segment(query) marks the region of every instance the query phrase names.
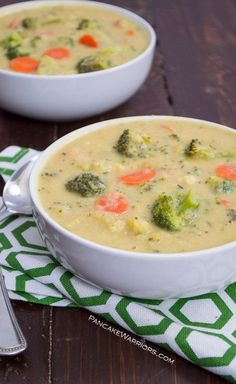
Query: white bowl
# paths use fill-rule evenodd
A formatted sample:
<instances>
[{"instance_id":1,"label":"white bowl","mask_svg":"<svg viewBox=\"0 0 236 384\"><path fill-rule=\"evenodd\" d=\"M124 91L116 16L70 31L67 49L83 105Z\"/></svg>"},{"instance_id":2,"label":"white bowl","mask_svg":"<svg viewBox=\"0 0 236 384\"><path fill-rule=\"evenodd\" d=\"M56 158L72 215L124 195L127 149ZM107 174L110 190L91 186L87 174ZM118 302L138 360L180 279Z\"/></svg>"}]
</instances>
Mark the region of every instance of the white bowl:
<instances>
[{"instance_id":1,"label":"white bowl","mask_svg":"<svg viewBox=\"0 0 236 384\"><path fill-rule=\"evenodd\" d=\"M26 9L59 4L86 4L86 6L94 6L115 11L135 21L142 26L147 32L149 36L149 44L144 52L135 58L121 65L108 69L100 71L81 74L52 76L46 75L26 74L0 69L0 106L12 112L22 115L43 120L62 121L84 118L104 112L117 106L131 97L139 88L145 80L150 70L155 49L156 37L153 28L144 19L133 13L120 7L92 1L60 0L46 0L44 1L32 1L9 5L0 8L1 15L5 15ZM22 90L24 90L24 97L22 97Z\"/></svg>"},{"instance_id":2,"label":"white bowl","mask_svg":"<svg viewBox=\"0 0 236 384\"><path fill-rule=\"evenodd\" d=\"M180 253L140 253L120 250L97 244L73 234L56 223L46 212L39 201L37 191L37 179L45 164L52 155L70 141L92 131L97 130L123 122L138 120L150 120L165 121L166 119L175 121L182 120L190 122L194 121L204 125L210 125L225 130L233 130L224 126L217 124L195 119L165 116L139 116L105 121L90 125L72 132L61 138L48 147L35 165L30 178L30 190L34 215L37 225L48 248L61 264L81 278L99 287L124 295L142 298L161 298L180 297L196 295L219 289L236 280L236 241L231 242L224 245L204 250Z\"/></svg>"}]
</instances>

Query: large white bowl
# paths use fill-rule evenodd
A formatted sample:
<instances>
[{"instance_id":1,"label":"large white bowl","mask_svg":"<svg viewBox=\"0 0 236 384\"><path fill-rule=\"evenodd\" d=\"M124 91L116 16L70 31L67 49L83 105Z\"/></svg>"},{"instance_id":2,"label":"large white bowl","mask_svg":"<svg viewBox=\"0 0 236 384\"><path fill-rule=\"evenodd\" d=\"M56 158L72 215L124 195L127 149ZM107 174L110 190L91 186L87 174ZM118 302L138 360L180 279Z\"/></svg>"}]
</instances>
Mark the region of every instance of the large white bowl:
<instances>
[{"instance_id":1,"label":"large white bowl","mask_svg":"<svg viewBox=\"0 0 236 384\"><path fill-rule=\"evenodd\" d=\"M112 10L128 17L144 27L149 36L149 43L145 51L135 58L119 66L101 71L71 75L62 75L54 76L46 75L26 74L0 69L0 106L12 112L34 118L44 120L63 121L84 118L101 113L117 106L125 101L133 95L139 88L145 80L150 70L155 49L156 38L155 33L151 25L142 18L135 14L120 7L92 1L62 0L46 0L42 1L32 1L14 4L0 8L1 15L6 15L10 13L26 9L59 4L84 4L101 8Z\"/></svg>"},{"instance_id":2,"label":"large white bowl","mask_svg":"<svg viewBox=\"0 0 236 384\"><path fill-rule=\"evenodd\" d=\"M65 267L81 278L98 286L116 293L142 298L165 298L191 296L219 289L236 280L236 241L231 242L224 245L204 250L190 252L166 254L156 253L139 253L115 249L92 242L71 233L55 222L46 212L39 201L37 190L37 180L42 169L50 157L67 143L89 132L102 129L107 126L111 126L123 122L138 120L152 120L163 121L167 120L197 122L203 126L211 125L219 128L223 131L232 129L217 124L195 119L164 116L139 116L105 121L90 125L72 132L61 138L48 147L35 165L30 178L30 190L35 220L49 250Z\"/></svg>"}]
</instances>

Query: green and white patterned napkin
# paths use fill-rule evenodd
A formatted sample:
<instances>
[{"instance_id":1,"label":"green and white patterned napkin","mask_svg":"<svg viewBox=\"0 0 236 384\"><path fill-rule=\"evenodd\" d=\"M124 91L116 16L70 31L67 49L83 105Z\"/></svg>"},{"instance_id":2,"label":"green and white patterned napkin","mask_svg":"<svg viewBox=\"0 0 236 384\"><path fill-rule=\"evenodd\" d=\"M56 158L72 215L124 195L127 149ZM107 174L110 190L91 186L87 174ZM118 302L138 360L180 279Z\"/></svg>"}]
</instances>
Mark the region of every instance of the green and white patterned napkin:
<instances>
[{"instance_id":1,"label":"green and white patterned napkin","mask_svg":"<svg viewBox=\"0 0 236 384\"><path fill-rule=\"evenodd\" d=\"M94 287L84 282L63 268L49 253L42 241L36 227L34 220L30 217L13 216L0 223L0 260L9 294L12 299L21 300L47 305L66 306L81 306L98 315L121 326L127 330L136 334L147 340L173 351L196 364L223 377L228 381L236 383L236 282L221 291L188 298L161 300L145 300L123 297ZM0 153L0 172L5 180L20 166L32 156L36 151L29 149L10 146Z\"/></svg>"}]
</instances>

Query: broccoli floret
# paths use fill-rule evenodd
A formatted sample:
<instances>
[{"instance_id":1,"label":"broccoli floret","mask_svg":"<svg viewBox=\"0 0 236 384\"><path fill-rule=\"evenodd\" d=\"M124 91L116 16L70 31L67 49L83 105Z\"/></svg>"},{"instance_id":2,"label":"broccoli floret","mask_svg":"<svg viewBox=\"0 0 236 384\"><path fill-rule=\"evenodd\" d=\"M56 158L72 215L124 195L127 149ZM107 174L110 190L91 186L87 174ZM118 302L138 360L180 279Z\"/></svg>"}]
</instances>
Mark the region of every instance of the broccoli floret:
<instances>
[{"instance_id":1,"label":"broccoli floret","mask_svg":"<svg viewBox=\"0 0 236 384\"><path fill-rule=\"evenodd\" d=\"M98 71L106 69L110 67L110 62L109 58L105 57L101 55L97 54L98 55L92 55L82 58L77 65L76 69L77 69L79 73L85 73L89 72Z\"/></svg>"},{"instance_id":2,"label":"broccoli floret","mask_svg":"<svg viewBox=\"0 0 236 384\"><path fill-rule=\"evenodd\" d=\"M75 192L79 193L82 197L87 197L101 194L105 189L105 185L103 181L97 176L91 173L82 173L66 183L66 189L71 192Z\"/></svg>"},{"instance_id":3,"label":"broccoli floret","mask_svg":"<svg viewBox=\"0 0 236 384\"><path fill-rule=\"evenodd\" d=\"M206 183L214 192L219 193L228 193L233 192L234 188L234 184L232 180L226 179L216 176L210 176L206 181Z\"/></svg>"},{"instance_id":4,"label":"broccoli floret","mask_svg":"<svg viewBox=\"0 0 236 384\"><path fill-rule=\"evenodd\" d=\"M26 29L34 29L36 26L37 19L32 17L27 17L23 19L22 22L22 26Z\"/></svg>"},{"instance_id":5,"label":"broccoli floret","mask_svg":"<svg viewBox=\"0 0 236 384\"><path fill-rule=\"evenodd\" d=\"M178 230L181 228L181 219L178 217L176 209L176 203L175 198L174 200L172 196L166 195L165 193L161 193L163 194L159 195L154 204L152 208L152 215L154 223L160 227L166 229L173 231Z\"/></svg>"},{"instance_id":6,"label":"broccoli floret","mask_svg":"<svg viewBox=\"0 0 236 384\"><path fill-rule=\"evenodd\" d=\"M4 39L0 42L0 45L4 47L5 49L12 48L18 46L22 44L22 40L18 33L12 33L9 35Z\"/></svg>"},{"instance_id":7,"label":"broccoli floret","mask_svg":"<svg viewBox=\"0 0 236 384\"><path fill-rule=\"evenodd\" d=\"M133 131L129 129L125 129L119 138L117 143L114 148L121 154L129 158L136 157L145 157L148 150L151 149L151 141L150 137L141 135L140 133Z\"/></svg>"},{"instance_id":8,"label":"broccoli floret","mask_svg":"<svg viewBox=\"0 0 236 384\"><path fill-rule=\"evenodd\" d=\"M22 41L20 36L16 33L12 33L3 40L0 43L6 51L6 55L9 60L11 60L17 57L24 56L28 56L28 55L27 51L26 53L22 46Z\"/></svg>"},{"instance_id":9,"label":"broccoli floret","mask_svg":"<svg viewBox=\"0 0 236 384\"><path fill-rule=\"evenodd\" d=\"M193 139L187 146L184 151L185 155L192 158L205 159L211 159L220 157L227 158L236 158L236 154L233 152L223 152L217 151L214 147L209 144L203 142L198 139Z\"/></svg>"},{"instance_id":10,"label":"broccoli floret","mask_svg":"<svg viewBox=\"0 0 236 384\"><path fill-rule=\"evenodd\" d=\"M167 230L172 231L179 231L182 227L191 223L195 218L197 214L197 210L199 206L199 202L190 190L187 194L183 195L177 194L176 196L168 195L165 193L160 194L156 200L152 208L152 215L154 223L160 227Z\"/></svg>"},{"instance_id":11,"label":"broccoli floret","mask_svg":"<svg viewBox=\"0 0 236 384\"><path fill-rule=\"evenodd\" d=\"M6 52L6 55L9 60L11 60L18 57L28 56L29 54L23 50L25 49L21 48L23 47L19 45L20 46L12 47L8 48Z\"/></svg>"},{"instance_id":12,"label":"broccoli floret","mask_svg":"<svg viewBox=\"0 0 236 384\"><path fill-rule=\"evenodd\" d=\"M227 211L227 215L229 219L229 223L235 222L236 220L236 209L228 209Z\"/></svg>"},{"instance_id":13,"label":"broccoli floret","mask_svg":"<svg viewBox=\"0 0 236 384\"><path fill-rule=\"evenodd\" d=\"M86 18L82 18L84 19L80 19L78 25L77 30L81 30L97 28L98 26L98 22L95 20L88 19Z\"/></svg>"},{"instance_id":14,"label":"broccoli floret","mask_svg":"<svg viewBox=\"0 0 236 384\"><path fill-rule=\"evenodd\" d=\"M90 55L81 59L78 63L76 67L76 68L79 73L83 73L97 71L103 70L107 69L111 67L111 62L110 57L118 52L118 51L116 47L110 47L97 51L95 55Z\"/></svg>"},{"instance_id":15,"label":"broccoli floret","mask_svg":"<svg viewBox=\"0 0 236 384\"><path fill-rule=\"evenodd\" d=\"M209 145L204 143L198 139L193 139L188 145L185 149L185 155L186 155L193 158L200 158L207 159L214 158L215 156L215 152L214 148Z\"/></svg>"},{"instance_id":16,"label":"broccoli floret","mask_svg":"<svg viewBox=\"0 0 236 384\"><path fill-rule=\"evenodd\" d=\"M190 216L189 216L187 210L197 209L198 208L200 204L198 199L195 194L191 191L189 191L184 195L179 194L177 195L178 205L178 214L180 215L184 214L185 216L185 218L184 219L188 221L186 222L189 222L188 215L190 219L191 222L191 213Z\"/></svg>"}]
</instances>

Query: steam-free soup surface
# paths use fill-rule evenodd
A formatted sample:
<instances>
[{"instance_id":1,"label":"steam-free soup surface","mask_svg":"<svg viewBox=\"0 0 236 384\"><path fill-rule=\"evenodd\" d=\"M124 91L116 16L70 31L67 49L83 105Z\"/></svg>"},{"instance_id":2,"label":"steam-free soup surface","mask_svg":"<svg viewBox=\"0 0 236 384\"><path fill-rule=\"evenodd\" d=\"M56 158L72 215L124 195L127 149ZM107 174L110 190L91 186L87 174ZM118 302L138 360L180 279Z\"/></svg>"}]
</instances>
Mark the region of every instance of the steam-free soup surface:
<instances>
[{"instance_id":1,"label":"steam-free soup surface","mask_svg":"<svg viewBox=\"0 0 236 384\"><path fill-rule=\"evenodd\" d=\"M81 73L102 70L122 64L141 54L147 47L149 40L148 33L141 25L119 13L98 7L82 5L57 5L46 7L38 7L6 15L0 13L0 68L27 73L58 75Z\"/></svg>"},{"instance_id":2,"label":"steam-free soup surface","mask_svg":"<svg viewBox=\"0 0 236 384\"><path fill-rule=\"evenodd\" d=\"M140 252L161 252L165 253L191 251L213 247L236 240L236 135L234 131L223 130L214 125L186 120L173 120L159 121L151 120L127 122L88 133L67 144L51 157L39 175L38 186L38 196L45 210L58 224L75 234L98 243L117 248ZM102 181L95 196L84 196L73 190L78 176L90 173ZM144 140L136 153L133 146L130 153L118 152L119 147L122 143L120 137L127 131ZM164 217L166 206L159 209L157 218L154 206L163 199L163 195L182 203L173 207L179 211L175 217ZM193 151L199 142L201 146L197 154Z\"/></svg>"}]
</instances>

